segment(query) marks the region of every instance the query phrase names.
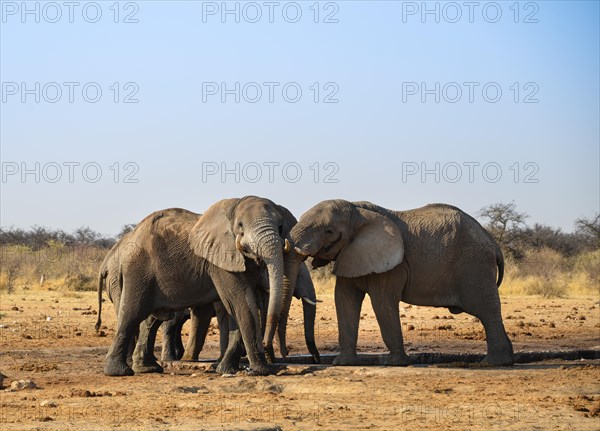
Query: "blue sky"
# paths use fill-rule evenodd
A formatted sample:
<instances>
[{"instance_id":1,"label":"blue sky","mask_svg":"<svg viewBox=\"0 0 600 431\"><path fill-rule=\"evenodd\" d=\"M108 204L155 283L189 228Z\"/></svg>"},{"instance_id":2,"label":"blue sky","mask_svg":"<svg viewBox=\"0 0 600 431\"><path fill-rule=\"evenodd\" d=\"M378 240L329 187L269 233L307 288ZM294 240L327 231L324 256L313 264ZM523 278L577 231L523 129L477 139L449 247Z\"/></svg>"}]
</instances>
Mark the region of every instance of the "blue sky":
<instances>
[{"instance_id":1,"label":"blue sky","mask_svg":"<svg viewBox=\"0 0 600 431\"><path fill-rule=\"evenodd\" d=\"M594 1L511 2L481 2L470 17L464 2L427 2L427 9L439 11L438 23L434 14L421 15L422 2L364 1L278 3L270 23L267 3L227 2L229 9L239 8L239 23L233 14L221 16L222 2L164 1L120 2L116 18L114 2L97 2L102 14L94 24L96 8L80 1L69 23L69 10L59 2L61 18L44 2L28 2L28 8L39 11L39 24L34 13L22 15L21 2L2 2L0 127L2 171L0 225L26 227L36 224L69 230L85 224L108 235L156 210L176 206L200 212L221 198L253 194L268 197L299 215L323 199L367 200L394 209L409 209L433 202L448 202L473 214L489 203L515 201L519 210L530 214L529 223L539 222L572 230L575 218L592 215L600 210L599 3ZM237 171L238 179L233 172L221 178L221 168ZM222 103L222 89L234 90ZM97 87L103 94L92 104ZM73 103L69 102L68 89L73 88ZM253 24L257 9L263 16ZM138 103L122 103L129 96ZM303 14L294 24L297 9ZM135 22L122 22L128 14ZM422 90L430 90L422 102Z\"/></svg>"}]
</instances>

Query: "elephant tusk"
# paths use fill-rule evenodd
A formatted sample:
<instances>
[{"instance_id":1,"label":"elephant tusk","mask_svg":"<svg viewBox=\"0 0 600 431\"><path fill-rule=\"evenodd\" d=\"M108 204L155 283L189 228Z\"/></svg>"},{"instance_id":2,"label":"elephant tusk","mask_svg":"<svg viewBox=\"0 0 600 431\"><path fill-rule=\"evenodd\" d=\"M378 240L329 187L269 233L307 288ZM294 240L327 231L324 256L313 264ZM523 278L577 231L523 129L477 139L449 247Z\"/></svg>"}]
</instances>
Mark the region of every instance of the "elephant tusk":
<instances>
[{"instance_id":1,"label":"elephant tusk","mask_svg":"<svg viewBox=\"0 0 600 431\"><path fill-rule=\"evenodd\" d=\"M316 306L317 304L317 303L313 301L306 297L302 297L302 300L311 305Z\"/></svg>"},{"instance_id":2,"label":"elephant tusk","mask_svg":"<svg viewBox=\"0 0 600 431\"><path fill-rule=\"evenodd\" d=\"M242 235L240 234L239 233L236 237L235 244L238 251L242 252L244 251L241 242Z\"/></svg>"},{"instance_id":3,"label":"elephant tusk","mask_svg":"<svg viewBox=\"0 0 600 431\"><path fill-rule=\"evenodd\" d=\"M286 238L284 242L284 251L286 254L290 252L291 248L291 245L287 238Z\"/></svg>"}]
</instances>

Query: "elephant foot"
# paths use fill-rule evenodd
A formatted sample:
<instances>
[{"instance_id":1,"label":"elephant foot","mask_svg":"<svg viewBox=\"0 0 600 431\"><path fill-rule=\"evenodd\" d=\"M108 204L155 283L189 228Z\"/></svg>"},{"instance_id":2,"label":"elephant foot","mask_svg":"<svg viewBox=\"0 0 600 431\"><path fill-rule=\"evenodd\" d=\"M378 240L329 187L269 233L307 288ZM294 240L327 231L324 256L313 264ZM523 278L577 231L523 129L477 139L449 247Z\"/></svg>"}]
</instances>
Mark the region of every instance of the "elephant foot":
<instances>
[{"instance_id":1,"label":"elephant foot","mask_svg":"<svg viewBox=\"0 0 600 431\"><path fill-rule=\"evenodd\" d=\"M514 359L513 355L509 353L505 354L490 354L488 353L482 361L482 363L488 364L496 366L512 366L514 363Z\"/></svg>"},{"instance_id":2,"label":"elephant foot","mask_svg":"<svg viewBox=\"0 0 600 431\"><path fill-rule=\"evenodd\" d=\"M197 355L195 356L191 354L184 354L181 358L180 360L183 361L198 361L198 357Z\"/></svg>"},{"instance_id":3,"label":"elephant foot","mask_svg":"<svg viewBox=\"0 0 600 431\"><path fill-rule=\"evenodd\" d=\"M409 356L404 352L397 353L390 353L384 360L382 365L389 366L406 366L411 364L411 360Z\"/></svg>"},{"instance_id":4,"label":"elephant foot","mask_svg":"<svg viewBox=\"0 0 600 431\"><path fill-rule=\"evenodd\" d=\"M216 368L216 372L220 374L236 374L239 370L239 365L237 364L226 363L225 361L221 361L217 366Z\"/></svg>"},{"instance_id":5,"label":"elephant foot","mask_svg":"<svg viewBox=\"0 0 600 431\"><path fill-rule=\"evenodd\" d=\"M339 355L335 357L332 363L333 365L340 366L358 365L359 364L359 360L358 355L355 354L357 353L350 354L344 353L340 353Z\"/></svg>"},{"instance_id":6,"label":"elephant foot","mask_svg":"<svg viewBox=\"0 0 600 431\"><path fill-rule=\"evenodd\" d=\"M114 360L107 360L104 369L104 374L108 376L130 376L134 375L133 369L126 363L121 362Z\"/></svg>"},{"instance_id":7,"label":"elephant foot","mask_svg":"<svg viewBox=\"0 0 600 431\"><path fill-rule=\"evenodd\" d=\"M259 364L247 368L245 369L245 373L250 376L264 376L268 375L273 374L273 371L271 367L270 367L266 364Z\"/></svg>"},{"instance_id":8,"label":"elephant foot","mask_svg":"<svg viewBox=\"0 0 600 431\"><path fill-rule=\"evenodd\" d=\"M134 363L133 366L133 370L137 373L163 373L164 370L162 366L161 366L156 362L148 364L138 363Z\"/></svg>"},{"instance_id":9,"label":"elephant foot","mask_svg":"<svg viewBox=\"0 0 600 431\"><path fill-rule=\"evenodd\" d=\"M164 355L166 356L162 356L161 359L162 362L171 362L179 360L177 359L171 355Z\"/></svg>"}]
</instances>

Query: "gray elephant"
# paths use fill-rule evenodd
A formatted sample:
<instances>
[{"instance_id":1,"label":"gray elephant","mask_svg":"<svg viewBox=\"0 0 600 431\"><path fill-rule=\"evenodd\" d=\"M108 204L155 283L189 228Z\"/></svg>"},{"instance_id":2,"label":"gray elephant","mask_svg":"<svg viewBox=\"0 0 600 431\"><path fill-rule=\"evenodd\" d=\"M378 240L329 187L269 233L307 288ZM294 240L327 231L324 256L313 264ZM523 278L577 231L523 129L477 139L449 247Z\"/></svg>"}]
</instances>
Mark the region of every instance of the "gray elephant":
<instances>
[{"instance_id":1,"label":"gray elephant","mask_svg":"<svg viewBox=\"0 0 600 431\"><path fill-rule=\"evenodd\" d=\"M296 220L288 210L266 199L253 196L218 201L202 215L181 209L170 209L156 212L148 216L127 235L126 252L117 256L118 266L117 278L122 288L120 295L113 298L118 319L117 332L108 353L104 370L106 375L132 375L133 371L127 362L137 329L142 330L148 326L139 324L151 315L161 320L168 320L176 310L193 307L201 314L211 314L213 303L221 300L226 310L240 326L230 341L234 346L242 338L247 353L251 373L268 374L270 370L263 359L264 349L272 352L273 339L281 313L282 304L291 299L298 270L294 253L287 253L290 248L287 237ZM265 332L262 342L256 297L256 290L259 283L261 263L267 268L270 287ZM237 370L236 358L233 353L223 358L217 371L224 373ZM99 273L99 295L106 274ZM150 335L139 332L141 340Z\"/></svg>"},{"instance_id":2,"label":"gray elephant","mask_svg":"<svg viewBox=\"0 0 600 431\"><path fill-rule=\"evenodd\" d=\"M361 306L365 293L369 294L384 341L390 353L385 363L392 365L407 365L410 359L405 353L399 316L399 302L448 308L451 313L465 312L480 319L486 332L487 350L485 361L497 365L509 365L513 363L513 349L503 325L498 289L503 277L504 261L500 248L490 234L473 218L456 207L443 204L434 204L407 211L391 211L367 202L354 203L342 200L328 200L318 204L303 214L291 233L296 252L303 257L313 256L313 267L320 267L334 260L333 272L336 276L335 301L338 322L340 353L333 362L338 365L357 364L356 347Z\"/></svg>"},{"instance_id":3,"label":"gray elephant","mask_svg":"<svg viewBox=\"0 0 600 431\"><path fill-rule=\"evenodd\" d=\"M163 331L162 361L186 360L197 361L199 354L202 349L210 323L211 317L217 316L220 335L220 355L219 362L224 355L228 344L229 323L227 314L221 303L215 303L213 315L199 316L195 311L184 310L176 312L173 319L163 322L147 322L152 325L159 325ZM308 349L312 356L314 363L320 363L320 356L315 341L314 330L316 315L316 297L314 285L307 267L303 263L299 270L293 296L303 301L304 329L305 339ZM281 317L278 327L278 341L281 356L285 359L288 353L286 342L286 331L289 312L289 307L286 303L282 309ZM181 337L181 329L184 323L191 318L192 322L188 345L184 351ZM262 283L268 285L267 273L263 270ZM149 353L153 351L153 344L145 350ZM262 317L265 313L263 308L259 307ZM268 289L263 293L268 294Z\"/></svg>"}]
</instances>

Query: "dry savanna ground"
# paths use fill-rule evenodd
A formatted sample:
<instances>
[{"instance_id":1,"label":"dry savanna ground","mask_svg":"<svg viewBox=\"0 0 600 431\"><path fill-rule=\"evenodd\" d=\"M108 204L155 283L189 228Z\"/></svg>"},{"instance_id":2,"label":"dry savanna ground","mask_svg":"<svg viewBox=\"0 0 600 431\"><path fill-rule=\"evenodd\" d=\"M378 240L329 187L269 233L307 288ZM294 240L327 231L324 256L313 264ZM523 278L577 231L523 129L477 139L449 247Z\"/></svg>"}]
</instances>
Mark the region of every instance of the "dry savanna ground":
<instances>
[{"instance_id":1,"label":"dry savanna ground","mask_svg":"<svg viewBox=\"0 0 600 431\"><path fill-rule=\"evenodd\" d=\"M503 368L468 366L464 364L415 365L403 368L374 366L347 367L293 365L282 367L277 376L251 377L242 374L232 377L221 377L203 365L169 367L165 373L116 378L102 375L103 360L116 328L113 305L105 301L102 334L95 335L97 301L95 292L25 291L0 295L0 370L5 376L4 387L9 389L13 381L32 380L37 388L0 391L0 423L3 430L46 430L167 429L172 430L227 429L353 429L551 429L598 430L600 426L600 360L546 361ZM597 348L600 344L600 303L595 293L560 299L545 299L535 296L507 296L502 299L505 325L517 351L574 348ZM451 315L444 309L403 305L401 315L408 352L485 352L485 342L480 324L468 315ZM318 307L317 342L322 354L334 353L337 347L337 326L332 293L323 293ZM363 307L359 340L359 351L381 353L385 350L371 306L367 299ZM290 354L306 354L303 337L300 302L294 300L289 331ZM218 357L218 329L213 325L201 358Z\"/></svg>"}]
</instances>

